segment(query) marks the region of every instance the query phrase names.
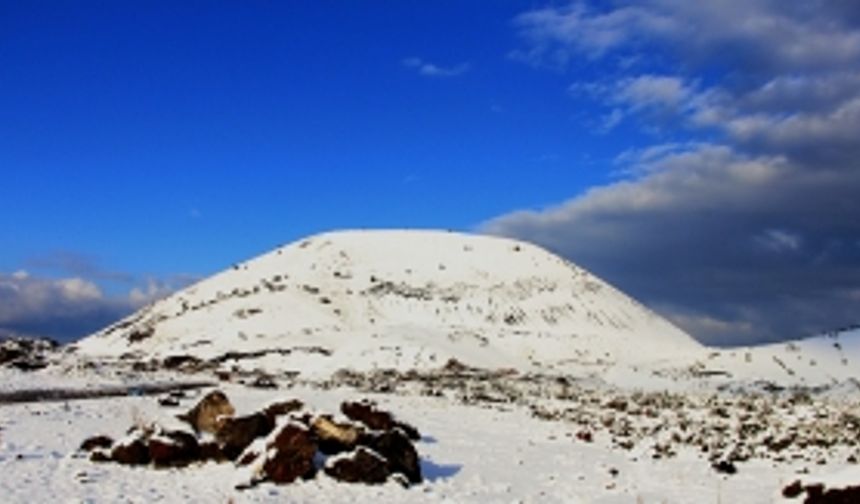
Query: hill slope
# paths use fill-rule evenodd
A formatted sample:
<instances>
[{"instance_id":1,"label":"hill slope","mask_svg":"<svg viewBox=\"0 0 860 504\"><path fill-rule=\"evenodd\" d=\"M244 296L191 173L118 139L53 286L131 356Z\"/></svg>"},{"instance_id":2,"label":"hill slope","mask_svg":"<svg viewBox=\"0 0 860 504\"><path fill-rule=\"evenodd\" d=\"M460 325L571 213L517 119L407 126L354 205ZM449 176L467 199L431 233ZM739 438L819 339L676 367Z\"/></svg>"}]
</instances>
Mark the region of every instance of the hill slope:
<instances>
[{"instance_id":1,"label":"hill slope","mask_svg":"<svg viewBox=\"0 0 860 504\"><path fill-rule=\"evenodd\" d=\"M553 367L573 363L586 365L670 359L699 352L701 347L688 335L590 273L536 246L501 238L432 231L354 231L323 234L272 251L191 286L76 344L80 353L114 357L131 351L159 357L188 353L206 359L223 357L230 352L257 353L257 358L277 360L277 366L303 370L436 367L453 357L470 364L491 367Z\"/></svg>"}]
</instances>

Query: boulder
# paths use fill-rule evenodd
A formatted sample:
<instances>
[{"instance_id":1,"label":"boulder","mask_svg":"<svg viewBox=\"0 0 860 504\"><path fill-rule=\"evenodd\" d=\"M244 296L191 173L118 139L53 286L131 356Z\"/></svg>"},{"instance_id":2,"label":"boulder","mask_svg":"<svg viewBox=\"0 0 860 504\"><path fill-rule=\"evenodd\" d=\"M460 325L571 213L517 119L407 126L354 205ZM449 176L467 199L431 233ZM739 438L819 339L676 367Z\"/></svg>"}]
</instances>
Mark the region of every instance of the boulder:
<instances>
[{"instance_id":1,"label":"boulder","mask_svg":"<svg viewBox=\"0 0 860 504\"><path fill-rule=\"evenodd\" d=\"M407 435L398 428L384 433L373 433L362 435L358 445L369 447L388 461L391 471L395 473L402 473L410 483L415 484L422 482L421 468L417 451Z\"/></svg>"},{"instance_id":2,"label":"boulder","mask_svg":"<svg viewBox=\"0 0 860 504\"><path fill-rule=\"evenodd\" d=\"M350 456L340 457L331 460L326 465L324 472L335 480L351 483L380 484L385 483L391 474L389 463L379 454L365 447L358 447Z\"/></svg>"},{"instance_id":3,"label":"boulder","mask_svg":"<svg viewBox=\"0 0 860 504\"><path fill-rule=\"evenodd\" d=\"M274 421L264 413L255 413L249 416L225 418L216 434L216 438L224 455L231 460L235 460L256 438L267 436L275 427Z\"/></svg>"},{"instance_id":4,"label":"boulder","mask_svg":"<svg viewBox=\"0 0 860 504\"><path fill-rule=\"evenodd\" d=\"M267 447L267 456L262 468L263 479L278 483L290 483L300 478L311 478L315 473L314 459L317 449L317 444L313 441L310 431L299 424L291 422L283 426Z\"/></svg>"},{"instance_id":5,"label":"boulder","mask_svg":"<svg viewBox=\"0 0 860 504\"><path fill-rule=\"evenodd\" d=\"M211 392L204 396L199 403L187 413L176 416L181 420L185 421L191 425L195 432L201 432L216 433L226 418L232 417L235 413L235 409L229 401L226 395L219 390Z\"/></svg>"},{"instance_id":6,"label":"boulder","mask_svg":"<svg viewBox=\"0 0 860 504\"><path fill-rule=\"evenodd\" d=\"M127 439L116 444L112 449L110 455L110 459L120 464L129 465L145 465L149 464L151 460L147 440L144 436L140 435L135 437Z\"/></svg>"},{"instance_id":7,"label":"boulder","mask_svg":"<svg viewBox=\"0 0 860 504\"><path fill-rule=\"evenodd\" d=\"M110 449L114 443L113 439L107 436L103 435L97 435L99 436L94 436L87 439L82 443L79 449L82 451L91 452L97 448L104 449Z\"/></svg>"},{"instance_id":8,"label":"boulder","mask_svg":"<svg viewBox=\"0 0 860 504\"><path fill-rule=\"evenodd\" d=\"M358 427L354 425L346 423L336 423L328 416L317 416L311 423L311 429L317 440L321 452L327 455L333 455L354 450L363 431Z\"/></svg>"},{"instance_id":9,"label":"boulder","mask_svg":"<svg viewBox=\"0 0 860 504\"><path fill-rule=\"evenodd\" d=\"M376 405L371 402L364 401L360 402L344 402L341 406L341 412L352 420L362 423L370 429L375 430L387 431L398 427L402 429L410 439L417 440L421 437L419 431L414 427L403 422L397 421L391 413L377 409Z\"/></svg>"},{"instance_id":10,"label":"boulder","mask_svg":"<svg viewBox=\"0 0 860 504\"><path fill-rule=\"evenodd\" d=\"M267 415L273 422L278 417L303 409L304 405L302 401L295 399L290 399L292 400L283 401L271 404L264 409L263 413Z\"/></svg>"},{"instance_id":11,"label":"boulder","mask_svg":"<svg viewBox=\"0 0 860 504\"><path fill-rule=\"evenodd\" d=\"M201 449L196 437L190 433L179 431L171 431L161 433L150 438L148 443L148 447L151 460L156 467L183 467L200 460L201 456Z\"/></svg>"}]
</instances>

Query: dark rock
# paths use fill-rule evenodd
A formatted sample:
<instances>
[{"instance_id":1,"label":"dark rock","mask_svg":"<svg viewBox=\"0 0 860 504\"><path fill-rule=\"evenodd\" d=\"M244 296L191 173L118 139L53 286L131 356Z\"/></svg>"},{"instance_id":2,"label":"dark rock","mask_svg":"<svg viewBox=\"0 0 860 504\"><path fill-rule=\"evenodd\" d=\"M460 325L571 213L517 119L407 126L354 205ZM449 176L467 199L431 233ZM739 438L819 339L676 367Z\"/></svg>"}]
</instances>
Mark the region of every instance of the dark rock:
<instances>
[{"instance_id":1,"label":"dark rock","mask_svg":"<svg viewBox=\"0 0 860 504\"><path fill-rule=\"evenodd\" d=\"M326 455L334 455L339 453L353 451L356 447L360 437L363 432L360 428L350 424L342 423L337 423L327 416L318 416L311 424L311 430L315 436L319 446L319 450Z\"/></svg>"},{"instance_id":2,"label":"dark rock","mask_svg":"<svg viewBox=\"0 0 860 504\"><path fill-rule=\"evenodd\" d=\"M111 460L124 465L144 465L149 464L151 460L147 440L141 436L137 438L115 445L112 450L110 456Z\"/></svg>"},{"instance_id":3,"label":"dark rock","mask_svg":"<svg viewBox=\"0 0 860 504\"><path fill-rule=\"evenodd\" d=\"M737 473L737 469L735 465L732 461L726 460L721 460L712 464L712 468L718 472L724 474L733 475Z\"/></svg>"},{"instance_id":4,"label":"dark rock","mask_svg":"<svg viewBox=\"0 0 860 504\"><path fill-rule=\"evenodd\" d=\"M402 429L410 439L417 440L421 438L420 433L416 428L408 424L396 420L391 413L377 409L374 403L368 402L344 402L341 406L341 412L352 420L362 423L370 429L375 430L387 431L398 427Z\"/></svg>"},{"instance_id":5,"label":"dark rock","mask_svg":"<svg viewBox=\"0 0 860 504\"><path fill-rule=\"evenodd\" d=\"M110 455L101 449L97 449L91 453L90 457L90 461L98 463L112 462L111 461Z\"/></svg>"},{"instance_id":6,"label":"dark rock","mask_svg":"<svg viewBox=\"0 0 860 504\"><path fill-rule=\"evenodd\" d=\"M165 396L158 400L159 405L165 407L176 407L180 406L180 402L177 398L170 396Z\"/></svg>"},{"instance_id":7,"label":"dark rock","mask_svg":"<svg viewBox=\"0 0 860 504\"><path fill-rule=\"evenodd\" d=\"M410 483L419 483L423 480L418 455L414 446L406 434L398 429L386 432L365 434L359 439L359 445L369 447L387 460L392 472L398 472L406 476Z\"/></svg>"},{"instance_id":8,"label":"dark rock","mask_svg":"<svg viewBox=\"0 0 860 504\"><path fill-rule=\"evenodd\" d=\"M783 488L782 492L782 496L786 498L794 498L798 496L804 492L803 486L799 480L795 480L794 482L787 486Z\"/></svg>"},{"instance_id":9,"label":"dark rock","mask_svg":"<svg viewBox=\"0 0 860 504\"><path fill-rule=\"evenodd\" d=\"M231 460L235 460L256 438L267 436L273 429L275 425L274 421L264 413L255 413L249 416L226 418L216 433L216 438L225 456Z\"/></svg>"},{"instance_id":10,"label":"dark rock","mask_svg":"<svg viewBox=\"0 0 860 504\"><path fill-rule=\"evenodd\" d=\"M197 433L201 432L216 433L225 419L234 416L235 410L224 393L218 390L207 394L198 404L187 413L176 416L181 420L188 422Z\"/></svg>"},{"instance_id":11,"label":"dark rock","mask_svg":"<svg viewBox=\"0 0 860 504\"><path fill-rule=\"evenodd\" d=\"M387 461L380 455L365 447L360 447L349 457L341 458L326 466L324 470L326 474L336 480L351 483L380 484L385 483L391 474L391 470Z\"/></svg>"},{"instance_id":12,"label":"dark rock","mask_svg":"<svg viewBox=\"0 0 860 504\"><path fill-rule=\"evenodd\" d=\"M264 414L274 421L277 417L291 413L302 409L304 405L302 401L295 399L284 401L271 404L264 409Z\"/></svg>"},{"instance_id":13,"label":"dark rock","mask_svg":"<svg viewBox=\"0 0 860 504\"><path fill-rule=\"evenodd\" d=\"M177 370L177 369L188 370L195 370L199 368L203 361L196 357L189 355L173 355L165 358L162 362L162 366L166 369Z\"/></svg>"},{"instance_id":14,"label":"dark rock","mask_svg":"<svg viewBox=\"0 0 860 504\"><path fill-rule=\"evenodd\" d=\"M303 427L296 424L291 423L286 425L278 432L273 441L267 448L267 458L263 465L263 478L276 483L290 483L300 478L312 478L315 472L314 459L317 450L317 446L314 442L309 431Z\"/></svg>"},{"instance_id":15,"label":"dark rock","mask_svg":"<svg viewBox=\"0 0 860 504\"><path fill-rule=\"evenodd\" d=\"M271 376L262 374L259 375L250 383L248 385L255 388L268 389L274 389L278 388L277 384Z\"/></svg>"},{"instance_id":16,"label":"dark rock","mask_svg":"<svg viewBox=\"0 0 860 504\"><path fill-rule=\"evenodd\" d=\"M203 462L212 461L218 463L229 460L227 456L223 452L220 446L215 442L205 442L200 444L200 460Z\"/></svg>"},{"instance_id":17,"label":"dark rock","mask_svg":"<svg viewBox=\"0 0 860 504\"><path fill-rule=\"evenodd\" d=\"M593 441L593 434L589 431L583 430L577 432L575 437L579 440L588 443L592 443Z\"/></svg>"},{"instance_id":18,"label":"dark rock","mask_svg":"<svg viewBox=\"0 0 860 504\"><path fill-rule=\"evenodd\" d=\"M170 431L150 438L148 445L151 461L158 467L183 467L199 460L201 451L196 437L192 434L180 431Z\"/></svg>"},{"instance_id":19,"label":"dark rock","mask_svg":"<svg viewBox=\"0 0 860 504\"><path fill-rule=\"evenodd\" d=\"M82 443L79 449L82 451L90 452L98 448L105 449L109 449L114 444L114 440L108 436L102 435L94 436L87 439Z\"/></svg>"}]
</instances>

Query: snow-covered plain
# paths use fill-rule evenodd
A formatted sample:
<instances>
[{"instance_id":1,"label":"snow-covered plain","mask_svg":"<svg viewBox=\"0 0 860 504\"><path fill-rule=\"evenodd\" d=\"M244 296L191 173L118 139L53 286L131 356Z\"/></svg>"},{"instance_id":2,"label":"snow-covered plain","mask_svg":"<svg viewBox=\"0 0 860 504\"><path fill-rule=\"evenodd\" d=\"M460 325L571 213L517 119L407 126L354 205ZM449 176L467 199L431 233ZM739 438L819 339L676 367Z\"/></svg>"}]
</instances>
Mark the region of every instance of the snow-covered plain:
<instances>
[{"instance_id":1,"label":"snow-covered plain","mask_svg":"<svg viewBox=\"0 0 860 504\"><path fill-rule=\"evenodd\" d=\"M91 388L158 382L211 380L229 396L241 414L277 400L300 397L310 408L335 412L340 401L369 397L420 429L424 437L417 445L426 481L416 487L348 485L323 477L287 486L264 485L242 492L235 488L248 476L229 463L163 470L91 463L76 450L83 439L97 433L119 437L134 423L176 424L175 414L194 406L194 396L177 408L160 406L154 397L125 396L116 398L0 405L0 492L3 501L140 502L619 502L782 502L781 489L797 479L860 483L860 329L765 347L710 349L590 273L535 246L505 239L426 231L354 231L315 236L242 263L152 305L126 319L49 357L52 366L32 373L0 368L0 394L21 389ZM279 388L262 390L245 385L264 375ZM164 368L170 357L194 358L176 369ZM716 471L715 464L727 461L736 474Z\"/></svg>"}]
</instances>

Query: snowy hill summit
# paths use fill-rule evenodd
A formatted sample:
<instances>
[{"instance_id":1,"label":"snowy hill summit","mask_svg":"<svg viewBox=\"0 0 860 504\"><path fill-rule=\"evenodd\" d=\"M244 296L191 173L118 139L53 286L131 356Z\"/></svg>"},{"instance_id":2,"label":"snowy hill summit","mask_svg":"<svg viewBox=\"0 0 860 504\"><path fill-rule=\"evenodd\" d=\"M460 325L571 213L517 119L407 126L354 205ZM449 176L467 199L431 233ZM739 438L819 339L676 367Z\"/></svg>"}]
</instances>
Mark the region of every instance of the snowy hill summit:
<instances>
[{"instance_id":1,"label":"snowy hill summit","mask_svg":"<svg viewBox=\"0 0 860 504\"><path fill-rule=\"evenodd\" d=\"M586 366L670 360L699 354L702 348L690 336L591 273L536 246L508 239L450 232L393 230L332 232L305 239L244 262L155 303L124 320L76 344L79 354L114 357L131 353L159 358L187 354L203 359L240 360L253 359L255 366L311 372L329 372L343 368L363 370L379 368L405 369L439 367L452 358L473 366L553 369L572 364Z\"/></svg>"}]
</instances>

